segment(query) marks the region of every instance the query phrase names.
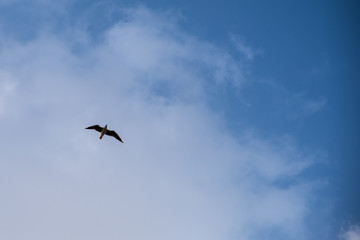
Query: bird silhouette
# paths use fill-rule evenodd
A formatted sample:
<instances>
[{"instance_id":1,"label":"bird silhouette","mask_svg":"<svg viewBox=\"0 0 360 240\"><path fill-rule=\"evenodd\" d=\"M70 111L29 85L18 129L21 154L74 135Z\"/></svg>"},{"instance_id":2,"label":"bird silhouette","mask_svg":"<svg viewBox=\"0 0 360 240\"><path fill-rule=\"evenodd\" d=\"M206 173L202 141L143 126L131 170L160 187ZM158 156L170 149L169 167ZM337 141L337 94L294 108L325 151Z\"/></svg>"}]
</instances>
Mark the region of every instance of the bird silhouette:
<instances>
[{"instance_id":1,"label":"bird silhouette","mask_svg":"<svg viewBox=\"0 0 360 240\"><path fill-rule=\"evenodd\" d=\"M103 128L98 125L92 125L94 126L90 126L84 129L93 129L99 132L100 132L100 137L98 138L103 139L101 138L105 135L111 136L115 138L121 142L123 143L122 139L119 136L116 132L112 130L108 130L106 124L104 128Z\"/></svg>"}]
</instances>

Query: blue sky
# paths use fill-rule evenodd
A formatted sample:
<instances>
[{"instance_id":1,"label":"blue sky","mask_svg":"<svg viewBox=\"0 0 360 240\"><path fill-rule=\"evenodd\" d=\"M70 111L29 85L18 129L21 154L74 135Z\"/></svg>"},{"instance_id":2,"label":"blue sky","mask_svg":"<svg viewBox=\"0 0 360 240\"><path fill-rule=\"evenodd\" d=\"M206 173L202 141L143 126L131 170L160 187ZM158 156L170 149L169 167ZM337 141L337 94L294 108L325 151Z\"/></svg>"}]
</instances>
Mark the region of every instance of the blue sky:
<instances>
[{"instance_id":1,"label":"blue sky","mask_svg":"<svg viewBox=\"0 0 360 240\"><path fill-rule=\"evenodd\" d=\"M0 144L0 188L2 192L0 222L0 238L5 239L128 239L340 239L352 240L360 239L359 144L359 97L357 92L360 75L358 68L360 50L358 5L355 1L344 3L333 1L256 1L160 1L44 1L2 0L0 4L0 119L4 128ZM109 137L99 141L95 133L83 129L92 124L106 125L117 131L126 143L120 144Z\"/></svg>"}]
</instances>

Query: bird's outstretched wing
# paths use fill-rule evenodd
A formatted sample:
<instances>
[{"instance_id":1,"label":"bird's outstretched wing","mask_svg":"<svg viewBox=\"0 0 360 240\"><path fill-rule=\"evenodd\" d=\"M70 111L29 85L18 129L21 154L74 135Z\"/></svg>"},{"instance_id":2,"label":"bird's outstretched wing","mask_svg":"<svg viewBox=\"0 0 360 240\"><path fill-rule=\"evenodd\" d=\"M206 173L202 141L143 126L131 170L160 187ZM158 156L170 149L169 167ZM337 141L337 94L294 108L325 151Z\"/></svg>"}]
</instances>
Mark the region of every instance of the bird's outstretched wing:
<instances>
[{"instance_id":1,"label":"bird's outstretched wing","mask_svg":"<svg viewBox=\"0 0 360 240\"><path fill-rule=\"evenodd\" d=\"M98 125L92 125L94 126L90 126L85 129L93 129L99 132L100 132L104 129Z\"/></svg>"},{"instance_id":2,"label":"bird's outstretched wing","mask_svg":"<svg viewBox=\"0 0 360 240\"><path fill-rule=\"evenodd\" d=\"M111 130L107 130L105 134L116 138L118 140L123 143L123 141L122 140L116 132Z\"/></svg>"}]
</instances>

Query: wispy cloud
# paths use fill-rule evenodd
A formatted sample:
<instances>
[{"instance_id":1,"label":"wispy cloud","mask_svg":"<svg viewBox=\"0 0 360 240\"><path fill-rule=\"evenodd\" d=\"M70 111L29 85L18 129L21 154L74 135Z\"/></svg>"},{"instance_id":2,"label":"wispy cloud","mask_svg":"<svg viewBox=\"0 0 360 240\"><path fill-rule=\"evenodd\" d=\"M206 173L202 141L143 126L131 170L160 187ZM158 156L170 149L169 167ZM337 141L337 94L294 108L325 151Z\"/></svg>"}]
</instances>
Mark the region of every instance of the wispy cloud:
<instances>
[{"instance_id":1,"label":"wispy cloud","mask_svg":"<svg viewBox=\"0 0 360 240\"><path fill-rule=\"evenodd\" d=\"M244 38L235 34L230 34L230 39L239 53L243 55L245 61L250 61L254 60L256 56L261 55L263 52L263 50L259 49L254 49L254 48L249 46L244 39Z\"/></svg>"},{"instance_id":2,"label":"wispy cloud","mask_svg":"<svg viewBox=\"0 0 360 240\"><path fill-rule=\"evenodd\" d=\"M4 130L0 145L4 147L0 164L0 187L3 193L0 203L4 208L0 217L0 238L5 239L22 239L31 237L38 239L222 239L277 239L298 239L306 236L306 218L315 186L298 176L313 160L313 156L305 155L290 138L265 139L255 134L239 133L236 139L225 127L224 121L208 104L209 91L228 84L238 88L244 80L243 66L224 50L210 43L202 41L180 29L166 14L156 13L143 7L124 10L124 17L106 32L102 41L94 45L84 39L88 35L81 30L71 38L66 34L47 31L26 44L6 39L0 53L1 71L6 73L10 85L16 82L16 90L0 118L8 128ZM107 124L121 135L125 143L121 145L109 137L99 141L97 133L84 130L87 125ZM282 185L277 182L286 180L288 184Z\"/></svg>"},{"instance_id":3,"label":"wispy cloud","mask_svg":"<svg viewBox=\"0 0 360 240\"><path fill-rule=\"evenodd\" d=\"M357 225L351 225L348 229L343 231L344 232L340 234L339 239L342 240L360 240L360 227Z\"/></svg>"},{"instance_id":4,"label":"wispy cloud","mask_svg":"<svg viewBox=\"0 0 360 240\"><path fill-rule=\"evenodd\" d=\"M326 107L327 103L327 99L323 97L314 97L310 96L306 91L296 93L292 92L279 83L273 80L263 80L256 83L260 89L260 86L267 94L263 97L268 100L270 108L271 107L274 114L283 117L285 116L287 119L292 121L296 120L301 121L314 115L322 111Z\"/></svg>"},{"instance_id":5,"label":"wispy cloud","mask_svg":"<svg viewBox=\"0 0 360 240\"><path fill-rule=\"evenodd\" d=\"M5 71L1 71L0 74L0 116L5 112L5 108L6 104L13 93L14 90L16 86L16 79L14 79L10 73Z\"/></svg>"}]
</instances>

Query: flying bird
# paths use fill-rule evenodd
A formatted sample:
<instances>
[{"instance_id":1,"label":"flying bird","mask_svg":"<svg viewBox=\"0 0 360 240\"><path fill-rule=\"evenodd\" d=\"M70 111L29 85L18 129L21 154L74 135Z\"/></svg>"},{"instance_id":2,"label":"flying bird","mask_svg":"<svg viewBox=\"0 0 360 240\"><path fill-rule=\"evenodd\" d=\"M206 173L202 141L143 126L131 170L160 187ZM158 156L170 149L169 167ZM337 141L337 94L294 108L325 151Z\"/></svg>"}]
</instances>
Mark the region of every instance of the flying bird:
<instances>
[{"instance_id":1,"label":"flying bird","mask_svg":"<svg viewBox=\"0 0 360 240\"><path fill-rule=\"evenodd\" d=\"M123 143L122 139L119 136L116 132L112 130L108 130L106 124L104 128L103 128L98 125L92 125L94 126L90 126L85 129L93 129L99 132L100 132L100 137L98 138L103 139L101 138L105 135L103 134L114 137L115 138L121 142Z\"/></svg>"}]
</instances>

